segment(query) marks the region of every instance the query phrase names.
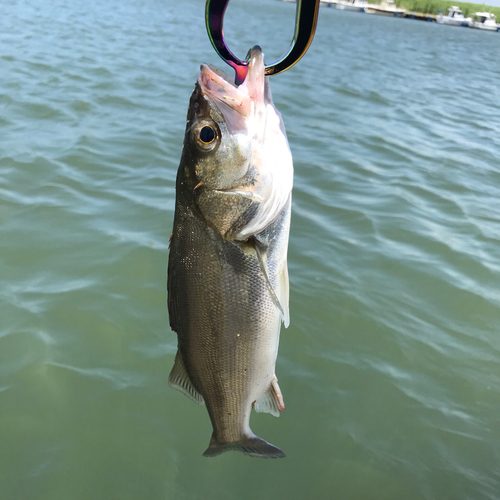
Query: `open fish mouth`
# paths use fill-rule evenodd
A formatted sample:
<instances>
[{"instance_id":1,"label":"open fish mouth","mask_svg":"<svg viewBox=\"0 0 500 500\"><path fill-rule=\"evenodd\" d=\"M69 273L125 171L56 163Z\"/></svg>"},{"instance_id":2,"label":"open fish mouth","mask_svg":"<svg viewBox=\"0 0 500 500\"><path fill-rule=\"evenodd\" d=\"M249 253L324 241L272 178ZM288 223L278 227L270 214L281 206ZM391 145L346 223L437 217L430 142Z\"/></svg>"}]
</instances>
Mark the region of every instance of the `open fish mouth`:
<instances>
[{"instance_id":1,"label":"open fish mouth","mask_svg":"<svg viewBox=\"0 0 500 500\"><path fill-rule=\"evenodd\" d=\"M249 54L250 58L248 68L248 72L244 82L238 86L231 82L232 78L223 71L209 64L202 64L198 82L204 95L212 99L226 118L225 106L235 111L243 117L247 118L251 115L255 108L268 102L267 93L267 86L265 80L264 55L260 47L257 46L250 49Z\"/></svg>"}]
</instances>

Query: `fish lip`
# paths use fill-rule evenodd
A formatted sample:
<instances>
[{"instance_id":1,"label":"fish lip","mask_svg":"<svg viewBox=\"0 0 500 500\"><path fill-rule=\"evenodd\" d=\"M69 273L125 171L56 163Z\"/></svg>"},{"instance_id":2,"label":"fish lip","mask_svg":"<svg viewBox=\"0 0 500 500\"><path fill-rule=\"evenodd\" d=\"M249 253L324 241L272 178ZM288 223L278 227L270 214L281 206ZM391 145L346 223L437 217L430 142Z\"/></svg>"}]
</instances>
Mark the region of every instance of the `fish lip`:
<instances>
[{"instance_id":1,"label":"fish lip","mask_svg":"<svg viewBox=\"0 0 500 500\"><path fill-rule=\"evenodd\" d=\"M241 196L246 198L250 198L257 202L263 202L262 197L254 191L247 189L243 186L239 185L241 186L236 187L232 187L224 189L219 188L212 191L225 195L236 195Z\"/></svg>"},{"instance_id":2,"label":"fish lip","mask_svg":"<svg viewBox=\"0 0 500 500\"><path fill-rule=\"evenodd\" d=\"M207 96L216 101L222 102L234 110L243 115L244 113L242 100L237 100L234 96L238 95L238 86L232 83L229 76L225 73L217 68L209 64L202 64L200 68L200 74L198 78L202 93ZM227 92L223 96L219 95L218 92L211 89L212 81L221 89L225 90Z\"/></svg>"},{"instance_id":3,"label":"fish lip","mask_svg":"<svg viewBox=\"0 0 500 500\"><path fill-rule=\"evenodd\" d=\"M247 196L251 194L250 191L245 190L243 186L236 186L238 187L220 188L215 189L213 190L220 193L229 194L239 194Z\"/></svg>"},{"instance_id":4,"label":"fish lip","mask_svg":"<svg viewBox=\"0 0 500 500\"><path fill-rule=\"evenodd\" d=\"M253 107L266 102L270 97L266 95L265 86L265 78L264 55L261 48L258 45L249 50L247 57L248 61L248 71L244 82L240 85L236 85L228 74L212 65L206 63L201 65L198 81L203 95L217 103L221 103L235 111L246 119L252 112Z\"/></svg>"},{"instance_id":5,"label":"fish lip","mask_svg":"<svg viewBox=\"0 0 500 500\"><path fill-rule=\"evenodd\" d=\"M239 88L237 85L231 82L231 78L228 74L216 67L212 65L207 63L203 63L200 67L201 72L200 77L203 75L223 87L226 85L229 85L235 89Z\"/></svg>"}]
</instances>

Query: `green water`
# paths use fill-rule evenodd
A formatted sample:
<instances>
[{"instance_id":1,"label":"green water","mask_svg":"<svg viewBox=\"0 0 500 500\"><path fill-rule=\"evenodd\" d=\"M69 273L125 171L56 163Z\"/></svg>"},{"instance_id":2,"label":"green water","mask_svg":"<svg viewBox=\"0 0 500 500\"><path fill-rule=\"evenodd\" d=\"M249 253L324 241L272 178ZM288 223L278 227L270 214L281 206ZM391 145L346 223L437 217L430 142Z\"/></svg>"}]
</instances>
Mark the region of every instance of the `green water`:
<instances>
[{"instance_id":1,"label":"green water","mask_svg":"<svg viewBox=\"0 0 500 500\"><path fill-rule=\"evenodd\" d=\"M295 161L295 181L289 258L291 326L282 332L277 372L287 409L279 418L253 413L252 429L287 452L283 460L257 460L232 452L211 460L202 457L212 431L206 412L167 384L177 342L169 327L166 306L166 267L174 204L174 182L181 151L187 105L201 62L219 63L203 28L204 1L111 0L107 2L13 0L3 3L0 18L0 496L1 500L314 499L364 500L461 499L500 499L500 96L499 35L427 23L321 9L317 36L307 56L292 70L272 78L274 101L282 111ZM286 49L293 31L294 5L270 0L232 0L227 13L226 33L231 49L241 57L258 42L272 61Z\"/></svg>"}]
</instances>

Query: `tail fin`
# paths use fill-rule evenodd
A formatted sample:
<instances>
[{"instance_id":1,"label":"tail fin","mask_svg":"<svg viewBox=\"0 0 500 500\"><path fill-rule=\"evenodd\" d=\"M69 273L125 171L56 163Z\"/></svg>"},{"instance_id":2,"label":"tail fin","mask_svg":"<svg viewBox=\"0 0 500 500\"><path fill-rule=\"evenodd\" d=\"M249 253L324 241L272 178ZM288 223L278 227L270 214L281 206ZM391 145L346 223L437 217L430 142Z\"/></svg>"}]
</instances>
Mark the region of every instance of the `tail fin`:
<instances>
[{"instance_id":1,"label":"tail fin","mask_svg":"<svg viewBox=\"0 0 500 500\"><path fill-rule=\"evenodd\" d=\"M228 451L240 451L246 455L254 457L267 458L280 458L286 456L284 452L277 447L256 436L253 436L241 441L230 443L219 443L213 435L212 437L209 446L203 454L206 457L214 457Z\"/></svg>"}]
</instances>

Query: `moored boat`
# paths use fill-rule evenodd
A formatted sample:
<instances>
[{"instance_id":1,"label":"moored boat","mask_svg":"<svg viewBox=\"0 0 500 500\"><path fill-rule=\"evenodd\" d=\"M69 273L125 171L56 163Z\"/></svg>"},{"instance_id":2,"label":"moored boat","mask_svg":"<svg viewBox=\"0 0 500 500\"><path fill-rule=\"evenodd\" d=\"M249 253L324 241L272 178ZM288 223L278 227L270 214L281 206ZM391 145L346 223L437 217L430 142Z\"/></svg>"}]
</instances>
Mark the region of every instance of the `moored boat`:
<instances>
[{"instance_id":1,"label":"moored boat","mask_svg":"<svg viewBox=\"0 0 500 500\"><path fill-rule=\"evenodd\" d=\"M487 12L476 12L473 16L472 21L468 22L468 26L472 28L490 31L498 31L498 26L495 19L495 15L491 13Z\"/></svg>"},{"instance_id":2,"label":"moored boat","mask_svg":"<svg viewBox=\"0 0 500 500\"><path fill-rule=\"evenodd\" d=\"M393 0L382 0L381 4L370 4L365 8L365 12L371 14L394 17L404 17L407 9L398 8Z\"/></svg>"},{"instance_id":3,"label":"moored boat","mask_svg":"<svg viewBox=\"0 0 500 500\"><path fill-rule=\"evenodd\" d=\"M367 0L341 0L336 3L336 8L340 10L344 10L358 12L364 12L364 11L368 4Z\"/></svg>"},{"instance_id":4,"label":"moored boat","mask_svg":"<svg viewBox=\"0 0 500 500\"><path fill-rule=\"evenodd\" d=\"M447 16L441 15L436 16L436 23L443 24L453 26L468 26L468 22L470 22L472 18L465 18L462 11L456 6L453 6L448 9L449 11Z\"/></svg>"}]
</instances>

